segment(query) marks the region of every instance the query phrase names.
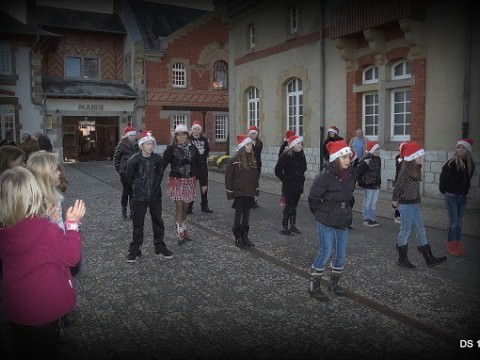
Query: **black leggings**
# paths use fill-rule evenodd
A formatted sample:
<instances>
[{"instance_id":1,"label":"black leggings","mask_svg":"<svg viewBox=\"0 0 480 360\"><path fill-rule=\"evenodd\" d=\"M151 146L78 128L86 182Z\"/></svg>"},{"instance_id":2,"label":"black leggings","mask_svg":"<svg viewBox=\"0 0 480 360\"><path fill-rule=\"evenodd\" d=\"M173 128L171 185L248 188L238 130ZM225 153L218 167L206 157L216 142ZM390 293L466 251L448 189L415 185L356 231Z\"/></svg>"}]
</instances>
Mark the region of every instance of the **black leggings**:
<instances>
[{"instance_id":1,"label":"black leggings","mask_svg":"<svg viewBox=\"0 0 480 360\"><path fill-rule=\"evenodd\" d=\"M249 224L250 207L243 207L235 210L234 227L237 228L241 226L248 226Z\"/></svg>"}]
</instances>

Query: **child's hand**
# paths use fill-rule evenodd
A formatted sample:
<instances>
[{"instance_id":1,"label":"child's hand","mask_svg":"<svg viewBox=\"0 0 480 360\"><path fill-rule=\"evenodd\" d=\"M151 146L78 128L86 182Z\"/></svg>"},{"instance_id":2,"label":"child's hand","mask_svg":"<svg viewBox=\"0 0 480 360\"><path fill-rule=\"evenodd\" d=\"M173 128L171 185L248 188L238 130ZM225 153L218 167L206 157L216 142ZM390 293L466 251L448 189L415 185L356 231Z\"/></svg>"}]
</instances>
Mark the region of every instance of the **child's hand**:
<instances>
[{"instance_id":1,"label":"child's hand","mask_svg":"<svg viewBox=\"0 0 480 360\"><path fill-rule=\"evenodd\" d=\"M69 221L73 221L78 222L82 219L85 214L86 209L83 200L79 200L77 199L72 207L69 207L66 213L66 220Z\"/></svg>"},{"instance_id":2,"label":"child's hand","mask_svg":"<svg viewBox=\"0 0 480 360\"><path fill-rule=\"evenodd\" d=\"M57 212L56 207L57 206L53 205L47 210L47 214L49 218L52 222L58 222L61 218L61 214Z\"/></svg>"}]
</instances>

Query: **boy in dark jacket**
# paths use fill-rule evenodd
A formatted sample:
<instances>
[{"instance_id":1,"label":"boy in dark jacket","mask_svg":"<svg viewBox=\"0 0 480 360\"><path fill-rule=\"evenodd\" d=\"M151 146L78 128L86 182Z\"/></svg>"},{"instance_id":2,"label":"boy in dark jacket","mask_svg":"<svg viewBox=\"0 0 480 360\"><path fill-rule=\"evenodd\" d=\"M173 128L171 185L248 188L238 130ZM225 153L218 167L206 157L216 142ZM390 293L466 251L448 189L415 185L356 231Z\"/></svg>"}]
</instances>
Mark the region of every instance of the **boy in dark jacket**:
<instances>
[{"instance_id":1,"label":"boy in dark jacket","mask_svg":"<svg viewBox=\"0 0 480 360\"><path fill-rule=\"evenodd\" d=\"M381 160L379 156L380 147L377 142L371 141L367 141L367 147L366 156L361 159L357 168L357 177L359 185L364 189L364 195L362 211L364 225L372 227L380 225L376 221L376 214L375 212L380 190L381 182Z\"/></svg>"},{"instance_id":2,"label":"boy in dark jacket","mask_svg":"<svg viewBox=\"0 0 480 360\"><path fill-rule=\"evenodd\" d=\"M139 146L141 150L130 158L127 163L127 182L133 186L133 240L130 244L127 258L127 262L136 262L137 258L141 256L141 252L140 248L143 243L143 239L144 221L147 209L150 208L154 239L155 254L160 254L167 258L172 258L172 253L166 246L164 239L164 235L165 229L162 217L162 198L161 183L163 179L164 172L164 168L161 156L153 152L156 142L150 131L143 131L139 140Z\"/></svg>"},{"instance_id":3,"label":"boy in dark jacket","mask_svg":"<svg viewBox=\"0 0 480 360\"><path fill-rule=\"evenodd\" d=\"M123 220L127 220L127 205L130 204L130 218L132 218L132 187L127 181L126 177L127 167L127 161L132 155L138 151L138 146L136 142L136 132L134 128L128 125L123 131L123 135L122 139L118 144L115 151L113 159L114 165L117 172L119 174L122 185L122 195L121 199L122 215Z\"/></svg>"}]
</instances>

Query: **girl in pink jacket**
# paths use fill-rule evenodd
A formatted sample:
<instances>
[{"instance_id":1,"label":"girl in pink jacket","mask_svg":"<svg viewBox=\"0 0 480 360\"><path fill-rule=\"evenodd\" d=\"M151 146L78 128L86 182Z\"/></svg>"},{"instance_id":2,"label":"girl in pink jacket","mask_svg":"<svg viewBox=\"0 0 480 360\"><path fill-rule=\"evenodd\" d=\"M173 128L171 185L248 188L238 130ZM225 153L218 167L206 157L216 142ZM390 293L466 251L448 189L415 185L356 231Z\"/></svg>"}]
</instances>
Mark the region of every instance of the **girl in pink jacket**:
<instances>
[{"instance_id":1,"label":"girl in pink jacket","mask_svg":"<svg viewBox=\"0 0 480 360\"><path fill-rule=\"evenodd\" d=\"M79 262L81 250L79 223L85 213L85 206L82 200L76 200L74 205L66 211L65 232L54 223L50 222L46 216L46 204L43 200L41 189L30 171L20 166L6 171L0 177L0 258L3 263L3 304L7 321L11 324L14 336L15 350L18 358L54 358L56 351L56 332L58 319L73 310L76 302L73 281L70 268Z\"/></svg>"}]
</instances>

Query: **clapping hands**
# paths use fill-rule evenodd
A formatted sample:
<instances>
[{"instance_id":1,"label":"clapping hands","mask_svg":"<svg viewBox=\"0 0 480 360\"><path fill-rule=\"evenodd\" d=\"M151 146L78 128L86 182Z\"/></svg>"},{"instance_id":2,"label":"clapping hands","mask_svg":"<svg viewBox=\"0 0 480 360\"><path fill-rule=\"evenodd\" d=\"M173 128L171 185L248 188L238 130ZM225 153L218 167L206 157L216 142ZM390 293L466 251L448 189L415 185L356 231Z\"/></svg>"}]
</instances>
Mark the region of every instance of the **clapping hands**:
<instances>
[{"instance_id":1,"label":"clapping hands","mask_svg":"<svg viewBox=\"0 0 480 360\"><path fill-rule=\"evenodd\" d=\"M84 217L86 209L83 200L79 200L77 199L74 204L73 206L69 207L67 211L65 216L67 221L80 222L80 220Z\"/></svg>"}]
</instances>

